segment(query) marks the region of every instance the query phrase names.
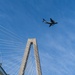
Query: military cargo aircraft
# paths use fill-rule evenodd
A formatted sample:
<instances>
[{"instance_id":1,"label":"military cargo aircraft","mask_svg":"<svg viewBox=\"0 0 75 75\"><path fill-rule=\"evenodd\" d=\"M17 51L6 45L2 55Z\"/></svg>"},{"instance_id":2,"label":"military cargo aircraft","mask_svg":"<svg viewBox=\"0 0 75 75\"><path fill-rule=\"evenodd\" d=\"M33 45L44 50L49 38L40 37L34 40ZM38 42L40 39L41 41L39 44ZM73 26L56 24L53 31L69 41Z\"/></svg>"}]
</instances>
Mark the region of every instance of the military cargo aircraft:
<instances>
[{"instance_id":1,"label":"military cargo aircraft","mask_svg":"<svg viewBox=\"0 0 75 75\"><path fill-rule=\"evenodd\" d=\"M49 24L49 27L54 25L58 23L59 22L55 22L52 18L50 18L50 22L49 22L44 19L43 20L44 23Z\"/></svg>"}]
</instances>

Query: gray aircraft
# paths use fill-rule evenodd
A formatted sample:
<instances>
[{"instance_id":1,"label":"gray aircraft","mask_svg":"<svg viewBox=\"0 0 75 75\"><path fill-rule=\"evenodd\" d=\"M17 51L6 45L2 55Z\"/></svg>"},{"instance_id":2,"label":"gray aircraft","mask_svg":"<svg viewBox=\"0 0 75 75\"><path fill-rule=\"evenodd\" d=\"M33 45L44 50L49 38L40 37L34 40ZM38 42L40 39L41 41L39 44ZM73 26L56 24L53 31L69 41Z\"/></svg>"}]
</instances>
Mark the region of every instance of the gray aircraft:
<instances>
[{"instance_id":1,"label":"gray aircraft","mask_svg":"<svg viewBox=\"0 0 75 75\"><path fill-rule=\"evenodd\" d=\"M44 19L43 18L43 22L46 22L44 23L49 24L49 27L54 25L58 23L59 22L55 22L52 18L50 18L50 22L49 22Z\"/></svg>"}]
</instances>

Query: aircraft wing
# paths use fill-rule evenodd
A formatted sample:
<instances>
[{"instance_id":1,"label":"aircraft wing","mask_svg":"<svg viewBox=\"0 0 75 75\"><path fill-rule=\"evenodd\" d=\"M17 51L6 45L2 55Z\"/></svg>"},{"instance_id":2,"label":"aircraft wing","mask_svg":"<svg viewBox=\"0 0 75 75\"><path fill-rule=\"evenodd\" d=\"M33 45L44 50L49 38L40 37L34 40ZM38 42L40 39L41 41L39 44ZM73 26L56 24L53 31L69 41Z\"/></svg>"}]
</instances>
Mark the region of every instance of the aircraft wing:
<instances>
[{"instance_id":1,"label":"aircraft wing","mask_svg":"<svg viewBox=\"0 0 75 75\"><path fill-rule=\"evenodd\" d=\"M50 20L53 24L55 21L51 18L50 19Z\"/></svg>"}]
</instances>

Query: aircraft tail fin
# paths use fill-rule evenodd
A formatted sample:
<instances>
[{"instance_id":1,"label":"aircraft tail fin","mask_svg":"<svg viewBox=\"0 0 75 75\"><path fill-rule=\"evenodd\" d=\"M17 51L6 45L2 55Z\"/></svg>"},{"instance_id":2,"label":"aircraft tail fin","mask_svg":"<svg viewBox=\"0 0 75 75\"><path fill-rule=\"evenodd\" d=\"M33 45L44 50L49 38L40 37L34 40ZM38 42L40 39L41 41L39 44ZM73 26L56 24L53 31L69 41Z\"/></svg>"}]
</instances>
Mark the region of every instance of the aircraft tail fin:
<instances>
[{"instance_id":1,"label":"aircraft tail fin","mask_svg":"<svg viewBox=\"0 0 75 75\"><path fill-rule=\"evenodd\" d=\"M43 23L44 22L47 20L43 19Z\"/></svg>"}]
</instances>

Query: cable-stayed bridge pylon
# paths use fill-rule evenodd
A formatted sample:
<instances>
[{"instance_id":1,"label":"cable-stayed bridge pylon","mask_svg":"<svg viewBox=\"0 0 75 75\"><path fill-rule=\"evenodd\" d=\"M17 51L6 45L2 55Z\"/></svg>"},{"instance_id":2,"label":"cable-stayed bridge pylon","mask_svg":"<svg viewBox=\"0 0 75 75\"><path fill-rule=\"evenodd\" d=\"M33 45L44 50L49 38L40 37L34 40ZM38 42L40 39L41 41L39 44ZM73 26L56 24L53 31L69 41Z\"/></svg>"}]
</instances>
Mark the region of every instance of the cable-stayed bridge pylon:
<instances>
[{"instance_id":1,"label":"cable-stayed bridge pylon","mask_svg":"<svg viewBox=\"0 0 75 75\"><path fill-rule=\"evenodd\" d=\"M26 47L22 61L19 73L19 75L25 75L25 72L27 64L28 58L30 53L31 45L33 45L34 53L35 63L36 67L36 71L37 75L42 75L40 63L39 55L38 50L37 43L35 38L31 38L33 39L28 39Z\"/></svg>"}]
</instances>

